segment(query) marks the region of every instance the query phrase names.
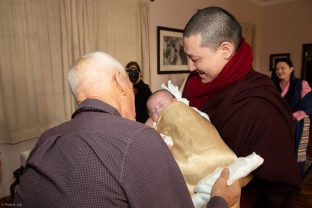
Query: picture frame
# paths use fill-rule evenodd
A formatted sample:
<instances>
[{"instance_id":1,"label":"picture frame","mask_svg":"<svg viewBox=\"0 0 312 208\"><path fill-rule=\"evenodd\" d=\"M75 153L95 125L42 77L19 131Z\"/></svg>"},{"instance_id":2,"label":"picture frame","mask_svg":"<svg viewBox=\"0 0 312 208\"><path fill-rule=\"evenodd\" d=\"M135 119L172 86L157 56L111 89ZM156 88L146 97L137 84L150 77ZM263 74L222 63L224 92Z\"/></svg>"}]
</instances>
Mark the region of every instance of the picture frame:
<instances>
[{"instance_id":1,"label":"picture frame","mask_svg":"<svg viewBox=\"0 0 312 208\"><path fill-rule=\"evenodd\" d=\"M182 73L187 73L189 72L187 64L187 57L184 51L183 46L183 30L159 26L157 26L157 74L161 74Z\"/></svg>"},{"instance_id":2,"label":"picture frame","mask_svg":"<svg viewBox=\"0 0 312 208\"><path fill-rule=\"evenodd\" d=\"M270 54L270 64L269 68L271 72L272 71L274 70L276 60L282 58L290 58L290 53L281 53L279 54Z\"/></svg>"}]
</instances>

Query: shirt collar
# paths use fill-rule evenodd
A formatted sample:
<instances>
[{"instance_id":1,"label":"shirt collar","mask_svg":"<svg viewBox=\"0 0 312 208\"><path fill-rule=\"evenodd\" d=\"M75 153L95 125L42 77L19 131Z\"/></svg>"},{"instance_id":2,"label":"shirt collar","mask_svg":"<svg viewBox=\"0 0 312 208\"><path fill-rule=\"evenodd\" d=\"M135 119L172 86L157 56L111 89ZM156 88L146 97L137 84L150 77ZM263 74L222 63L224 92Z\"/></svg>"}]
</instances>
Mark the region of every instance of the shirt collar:
<instances>
[{"instance_id":1,"label":"shirt collar","mask_svg":"<svg viewBox=\"0 0 312 208\"><path fill-rule=\"evenodd\" d=\"M90 107L100 109L105 111L113 115L117 116L121 116L119 112L112 106L100 100L96 99L87 99L83 101L78 105L78 107L76 111L80 109L81 108L86 108Z\"/></svg>"}]
</instances>

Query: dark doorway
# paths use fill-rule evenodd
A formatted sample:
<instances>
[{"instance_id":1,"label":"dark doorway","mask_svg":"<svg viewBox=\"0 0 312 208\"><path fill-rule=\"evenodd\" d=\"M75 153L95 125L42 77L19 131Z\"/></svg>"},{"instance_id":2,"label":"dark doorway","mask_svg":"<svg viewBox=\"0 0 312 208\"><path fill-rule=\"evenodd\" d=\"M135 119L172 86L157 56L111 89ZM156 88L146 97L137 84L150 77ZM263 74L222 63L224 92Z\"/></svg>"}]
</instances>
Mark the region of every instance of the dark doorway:
<instances>
[{"instance_id":1,"label":"dark doorway","mask_svg":"<svg viewBox=\"0 0 312 208\"><path fill-rule=\"evenodd\" d=\"M310 44L303 44L302 51L302 78L307 81L308 81L309 85L312 86L312 43L308 43Z\"/></svg>"},{"instance_id":2,"label":"dark doorway","mask_svg":"<svg viewBox=\"0 0 312 208\"><path fill-rule=\"evenodd\" d=\"M312 84L312 43L308 43L310 44L303 44L302 51L302 79L307 80L311 88ZM306 175L312 174L312 115L309 115L310 119L309 138L306 153L305 172Z\"/></svg>"}]
</instances>

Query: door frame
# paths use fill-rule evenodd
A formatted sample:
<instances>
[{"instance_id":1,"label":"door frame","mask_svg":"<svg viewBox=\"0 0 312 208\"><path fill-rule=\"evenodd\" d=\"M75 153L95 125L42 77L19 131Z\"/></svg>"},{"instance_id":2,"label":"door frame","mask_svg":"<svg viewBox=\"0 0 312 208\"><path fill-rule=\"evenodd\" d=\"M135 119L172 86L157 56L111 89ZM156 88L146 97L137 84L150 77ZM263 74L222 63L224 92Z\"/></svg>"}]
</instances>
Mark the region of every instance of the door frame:
<instances>
[{"instance_id":1,"label":"door frame","mask_svg":"<svg viewBox=\"0 0 312 208\"><path fill-rule=\"evenodd\" d=\"M301 78L304 79L306 78L306 71L307 69L306 70L307 65L306 67L308 60L307 61L308 54L307 54L310 48L311 51L312 49L312 43L306 43L308 44L303 44L302 47L302 63Z\"/></svg>"}]
</instances>

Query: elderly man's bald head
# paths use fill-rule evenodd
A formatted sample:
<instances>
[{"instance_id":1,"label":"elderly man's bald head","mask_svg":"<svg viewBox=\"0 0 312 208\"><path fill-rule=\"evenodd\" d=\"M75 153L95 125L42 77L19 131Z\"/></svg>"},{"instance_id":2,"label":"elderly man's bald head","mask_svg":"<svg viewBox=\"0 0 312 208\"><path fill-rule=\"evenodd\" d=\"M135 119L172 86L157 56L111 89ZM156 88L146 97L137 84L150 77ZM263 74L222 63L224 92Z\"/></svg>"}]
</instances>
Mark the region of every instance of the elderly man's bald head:
<instances>
[{"instance_id":1,"label":"elderly man's bald head","mask_svg":"<svg viewBox=\"0 0 312 208\"><path fill-rule=\"evenodd\" d=\"M68 80L69 86L78 104L79 103L87 99L98 99L112 106L124 117L134 120L135 118L134 95L131 82L123 66L115 59L111 56L102 52L95 52L84 55L75 61L68 71Z\"/></svg>"},{"instance_id":2,"label":"elderly man's bald head","mask_svg":"<svg viewBox=\"0 0 312 208\"><path fill-rule=\"evenodd\" d=\"M68 72L68 78L69 86L75 98L77 98L78 93L84 93L88 94L93 92L95 89L95 91L108 89L111 82L113 78L113 74L117 71L126 74L123 66L116 60L111 56L103 52L96 52L92 53L89 53L77 59L74 63L70 68Z\"/></svg>"}]
</instances>

